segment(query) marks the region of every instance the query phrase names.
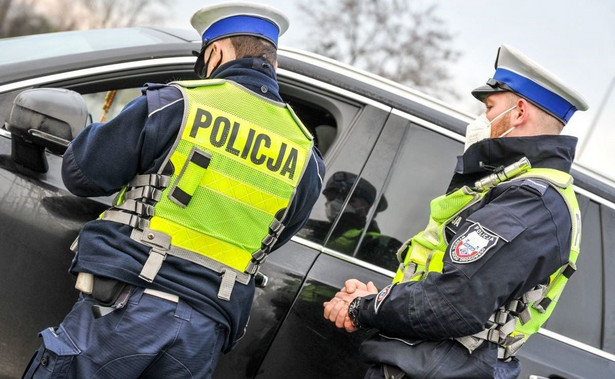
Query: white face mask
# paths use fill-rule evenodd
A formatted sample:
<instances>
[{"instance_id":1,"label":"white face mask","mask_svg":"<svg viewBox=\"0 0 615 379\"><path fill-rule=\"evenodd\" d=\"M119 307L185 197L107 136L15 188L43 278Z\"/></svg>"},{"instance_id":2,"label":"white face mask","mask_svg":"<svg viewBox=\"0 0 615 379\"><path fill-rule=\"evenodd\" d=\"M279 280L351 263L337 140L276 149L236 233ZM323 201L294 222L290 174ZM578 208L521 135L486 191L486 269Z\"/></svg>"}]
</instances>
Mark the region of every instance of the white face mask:
<instances>
[{"instance_id":1,"label":"white face mask","mask_svg":"<svg viewBox=\"0 0 615 379\"><path fill-rule=\"evenodd\" d=\"M504 115L515 108L517 107L515 105L501 113L490 122L487 118L486 113L483 113L474 120L468 124L466 131L466 139L464 151L468 149L472 144L491 137L491 127L492 123L498 120ZM512 127L497 138L499 138L504 136L511 132L515 127Z\"/></svg>"}]
</instances>

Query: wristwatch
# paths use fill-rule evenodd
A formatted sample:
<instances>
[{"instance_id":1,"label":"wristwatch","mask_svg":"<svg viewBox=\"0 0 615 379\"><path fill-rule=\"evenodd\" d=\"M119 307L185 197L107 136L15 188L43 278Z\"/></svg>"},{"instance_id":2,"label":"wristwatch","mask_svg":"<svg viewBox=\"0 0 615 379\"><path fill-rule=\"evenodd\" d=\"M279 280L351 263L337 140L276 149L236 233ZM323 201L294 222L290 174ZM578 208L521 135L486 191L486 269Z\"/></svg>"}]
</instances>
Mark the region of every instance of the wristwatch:
<instances>
[{"instance_id":1,"label":"wristwatch","mask_svg":"<svg viewBox=\"0 0 615 379\"><path fill-rule=\"evenodd\" d=\"M362 299L361 297L357 297L349 304L348 309L348 315L354 326L358 328L362 328L362 327L359 322L358 318L359 314L360 303Z\"/></svg>"}]
</instances>

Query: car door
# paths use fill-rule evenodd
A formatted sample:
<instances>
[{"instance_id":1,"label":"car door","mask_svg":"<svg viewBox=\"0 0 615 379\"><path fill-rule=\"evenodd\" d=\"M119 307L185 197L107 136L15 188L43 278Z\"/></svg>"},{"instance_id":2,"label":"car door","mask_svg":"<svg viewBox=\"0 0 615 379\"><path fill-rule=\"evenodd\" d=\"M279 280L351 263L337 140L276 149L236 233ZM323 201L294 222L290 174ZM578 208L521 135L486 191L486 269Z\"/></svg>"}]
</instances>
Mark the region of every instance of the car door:
<instances>
[{"instance_id":1,"label":"car door","mask_svg":"<svg viewBox=\"0 0 615 379\"><path fill-rule=\"evenodd\" d=\"M360 169L372 151L389 113L390 109L348 92L336 89L313 80L283 72L279 79L282 97L291 105L308 129L312 131L318 143L325 153L325 162L344 160ZM306 275L313 267L320 252L318 244L299 238L294 238L290 242L270 254L260 271L267 279L266 285L257 288L246 334L233 351L221 357L214 375L215 378L251 378L260 374L263 359L269 354L271 344L280 340L280 327L289 316L289 310L296 305L297 297L305 296L299 292L305 285ZM294 361L303 365L305 361Z\"/></svg>"},{"instance_id":2,"label":"car door","mask_svg":"<svg viewBox=\"0 0 615 379\"><path fill-rule=\"evenodd\" d=\"M356 278L365 282L372 280L379 289L390 283L397 265L395 256L397 248L408 238L425 226L430 199L444 192L448 183L448 173L452 173L456 156L462 152L462 146L457 135L435 125L407 114L394 111L388 117L386 125L366 159L360 159L363 148L346 142L341 152L328 162L327 181L342 172L356 175L346 196L345 207L335 216L327 233L313 233L312 223L326 222L326 195L322 196L313 211L310 223L300 232L293 249L298 245L308 246L321 251L300 288L291 310L286 317L255 376L265 378L283 378L290 373L296 378L355 378L363 376L367 368L358 355L359 344L373 332L364 330L348 334L323 318L323 302L328 300L344 285L345 279ZM346 210L367 186L366 181L376 189L376 196L362 226L347 230L342 221ZM341 237L345 243L338 242Z\"/></svg>"},{"instance_id":3,"label":"car door","mask_svg":"<svg viewBox=\"0 0 615 379\"><path fill-rule=\"evenodd\" d=\"M10 133L5 129L0 128L0 240L2 244L0 256L3 262L0 267L0 377L19 377L36 348L41 344L36 334L46 327L57 325L70 309L77 297L73 276L67 272L73 255L69 248L84 223L97 217L110 204L111 198L79 198L69 193L63 184L60 172L62 157L48 151L44 153L49 169L45 172L38 172L15 162L12 155L14 141ZM38 87L68 88L81 92L88 101L91 113L91 121L99 121L104 112L103 107L110 91L120 90L115 101L116 109L110 108L109 118L120 109L122 104L139 94L138 88L147 80L165 82L173 79L193 77L192 66L181 62L176 64L169 60L163 66L148 65L141 70L136 64L116 65L117 70L98 73L92 67L88 76L72 76L70 72L55 75L64 79L47 82L30 81L20 88L19 83L12 83L10 91L0 92L0 120L2 124L7 120L13 100L18 93L27 88Z\"/></svg>"},{"instance_id":4,"label":"car door","mask_svg":"<svg viewBox=\"0 0 615 379\"><path fill-rule=\"evenodd\" d=\"M45 173L38 173L19 166L11 158L11 139L3 131L0 135L0 221L1 260L0 271L0 350L0 377L19 377L32 354L39 344L37 333L45 327L57 324L71 307L77 296L73 280L67 271L72 257L69 247L83 223L96 216L102 209L99 203L92 200L75 198L64 189L59 174L61 158L48 153L49 171Z\"/></svg>"},{"instance_id":5,"label":"car door","mask_svg":"<svg viewBox=\"0 0 615 379\"><path fill-rule=\"evenodd\" d=\"M390 259L395 252L392 248L422 229L427 218L429 201L444 191L458 155L464 150L459 135L404 113L393 111L365 164L351 159L332 159L328 164L328 179L340 172L353 172L356 176L344 203L347 208L361 189L362 179L372 184L378 193L363 228L345 234L342 221L344 210L339 213L327 231L314 234L309 222L295 242L321 251L303 283L292 307L255 376L266 378L281 378L292 372L294 377L307 378L321 377L352 378L361 377L367 368L358 354L360 343L373 332L363 330L350 334L336 328L322 316L324 302L331 298L349 277L365 281L372 280L379 289L389 283L395 269L395 260ZM615 285L612 273L614 238L612 232L615 221L615 207L612 202L596 195L590 187L576 187L583 216L582 252L578 262L579 270L572 278L550 320L528 343L519 354L523 370L520 377L549 378L599 378L615 376L614 362L615 330L612 322L615 303L611 293ZM312 223L325 221L325 194L312 212ZM353 147L346 144L344 158L353 156ZM377 234L382 243L374 244L370 234ZM339 244L336 237L357 236L356 240L346 238ZM391 249L386 255L383 245Z\"/></svg>"},{"instance_id":6,"label":"car door","mask_svg":"<svg viewBox=\"0 0 615 379\"><path fill-rule=\"evenodd\" d=\"M558 303L557 307L550 318L541 330L528 341L519 354L522 364L522 377L569 378L600 378L615 377L615 304L613 300L613 290L615 286L613 271L615 260L615 236L612 231L615 230L615 204L594 194L590 188L577 188L577 195L582 214L582 229L581 252L577 262L578 270L571 278Z\"/></svg>"}]
</instances>

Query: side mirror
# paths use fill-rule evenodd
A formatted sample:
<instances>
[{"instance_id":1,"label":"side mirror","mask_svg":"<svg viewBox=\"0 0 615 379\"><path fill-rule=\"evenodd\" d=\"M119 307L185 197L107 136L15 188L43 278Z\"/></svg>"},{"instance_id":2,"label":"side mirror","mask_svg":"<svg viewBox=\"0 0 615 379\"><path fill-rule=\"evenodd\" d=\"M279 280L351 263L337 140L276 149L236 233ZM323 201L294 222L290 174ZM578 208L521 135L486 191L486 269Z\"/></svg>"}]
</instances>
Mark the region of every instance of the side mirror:
<instances>
[{"instance_id":1,"label":"side mirror","mask_svg":"<svg viewBox=\"0 0 615 379\"><path fill-rule=\"evenodd\" d=\"M5 128L12 133L12 158L15 162L38 172L46 172L48 168L45 152L45 148L56 154L64 154L71 140L85 127L88 114L84 99L76 92L67 89L45 88L24 90L14 99L12 108Z\"/></svg>"}]
</instances>

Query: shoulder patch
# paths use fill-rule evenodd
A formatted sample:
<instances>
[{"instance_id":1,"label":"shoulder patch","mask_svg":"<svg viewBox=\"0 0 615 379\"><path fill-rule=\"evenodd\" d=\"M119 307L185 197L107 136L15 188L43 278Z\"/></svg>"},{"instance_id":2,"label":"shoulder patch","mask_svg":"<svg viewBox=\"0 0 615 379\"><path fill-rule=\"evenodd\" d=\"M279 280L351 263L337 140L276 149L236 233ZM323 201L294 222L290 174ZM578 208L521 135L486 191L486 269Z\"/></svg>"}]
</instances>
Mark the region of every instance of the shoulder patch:
<instances>
[{"instance_id":1,"label":"shoulder patch","mask_svg":"<svg viewBox=\"0 0 615 379\"><path fill-rule=\"evenodd\" d=\"M452 261L456 263L465 264L474 262L483 257L491 248L497 244L499 237L495 234L486 231L479 223L475 223L468 228L465 232L454 239L450 246L450 250L449 254Z\"/></svg>"},{"instance_id":2,"label":"shoulder patch","mask_svg":"<svg viewBox=\"0 0 615 379\"><path fill-rule=\"evenodd\" d=\"M383 301L387 298L390 293L391 289L393 286L393 284L390 284L382 289L378 294L376 297L374 304L375 314L377 314L381 305L382 305Z\"/></svg>"}]
</instances>

